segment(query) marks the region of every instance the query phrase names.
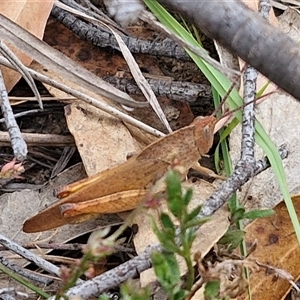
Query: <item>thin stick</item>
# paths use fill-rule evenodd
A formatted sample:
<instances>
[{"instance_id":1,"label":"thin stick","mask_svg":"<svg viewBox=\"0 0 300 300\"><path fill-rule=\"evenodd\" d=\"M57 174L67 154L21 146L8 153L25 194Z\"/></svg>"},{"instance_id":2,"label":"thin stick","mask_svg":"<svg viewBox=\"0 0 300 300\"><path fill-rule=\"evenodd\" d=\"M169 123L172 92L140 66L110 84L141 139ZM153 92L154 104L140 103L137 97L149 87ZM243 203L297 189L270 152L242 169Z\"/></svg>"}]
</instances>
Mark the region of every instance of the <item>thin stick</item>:
<instances>
[{"instance_id":1,"label":"thin stick","mask_svg":"<svg viewBox=\"0 0 300 300\"><path fill-rule=\"evenodd\" d=\"M27 146L22 136L18 125L13 115L13 112L9 102L8 96L4 82L1 70L0 68L0 102L1 108L5 121L5 122L10 139L13 151L15 156L17 160L22 161L26 159L27 151Z\"/></svg>"},{"instance_id":2,"label":"thin stick","mask_svg":"<svg viewBox=\"0 0 300 300\"><path fill-rule=\"evenodd\" d=\"M27 69L18 57L5 45L3 41L0 41L0 51L3 56L11 63L22 76L28 84L29 85L37 100L41 109L43 109L43 105L42 102L41 97L34 81L31 75L28 71Z\"/></svg>"},{"instance_id":3,"label":"thin stick","mask_svg":"<svg viewBox=\"0 0 300 300\"><path fill-rule=\"evenodd\" d=\"M22 133L21 135L22 137L28 145L29 146L55 146L59 147L64 146L74 146L75 144L74 139L71 135L67 135L63 136L64 135L48 134L26 133ZM0 145L8 145L10 142L10 138L8 133L6 132L0 131Z\"/></svg>"},{"instance_id":4,"label":"thin stick","mask_svg":"<svg viewBox=\"0 0 300 300\"><path fill-rule=\"evenodd\" d=\"M35 273L25 269L11 262L2 256L0 254L0 263L12 271L28 279L33 280L44 284L48 284L53 280L48 278L47 278ZM1 295L0 297L1 299Z\"/></svg>"},{"instance_id":5,"label":"thin stick","mask_svg":"<svg viewBox=\"0 0 300 300\"><path fill-rule=\"evenodd\" d=\"M0 244L1 244L6 248L18 254L24 258L34 263L38 266L50 273L55 275L60 276L60 269L56 266L52 264L28 250L22 247L16 243L11 240L0 234Z\"/></svg>"},{"instance_id":6,"label":"thin stick","mask_svg":"<svg viewBox=\"0 0 300 300\"><path fill-rule=\"evenodd\" d=\"M242 128L242 140L241 145L242 150L241 157L235 167L234 171L226 181L222 183L221 187L211 195L209 199L203 204L199 217L209 216L222 206L245 182L255 174L255 167L254 148L255 140L254 142L255 122L254 104L256 93L256 89L257 71L248 65L244 74L244 104Z\"/></svg>"},{"instance_id":7,"label":"thin stick","mask_svg":"<svg viewBox=\"0 0 300 300\"><path fill-rule=\"evenodd\" d=\"M8 300L17 299L13 297L17 297L19 300L19 297L28 298L29 298L28 294L16 291L15 288L3 288L1 289L0 290L0 298L3 300Z\"/></svg>"},{"instance_id":8,"label":"thin stick","mask_svg":"<svg viewBox=\"0 0 300 300\"><path fill-rule=\"evenodd\" d=\"M27 116L39 113L40 112L45 112L45 110L39 109L32 109L34 110L30 110L22 112L15 114L14 113L14 118L16 119L20 117ZM5 118L0 118L0 123L4 123L5 122Z\"/></svg>"}]
</instances>

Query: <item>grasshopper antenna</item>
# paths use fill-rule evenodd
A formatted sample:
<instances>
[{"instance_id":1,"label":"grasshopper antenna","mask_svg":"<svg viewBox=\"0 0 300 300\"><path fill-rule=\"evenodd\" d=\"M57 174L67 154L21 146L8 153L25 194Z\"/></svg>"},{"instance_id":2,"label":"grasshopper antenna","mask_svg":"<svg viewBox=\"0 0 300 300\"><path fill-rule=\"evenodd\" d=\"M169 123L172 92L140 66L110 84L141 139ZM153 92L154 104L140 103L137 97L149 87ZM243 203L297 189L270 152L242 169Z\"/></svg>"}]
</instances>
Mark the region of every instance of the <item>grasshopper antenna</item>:
<instances>
[{"instance_id":1,"label":"grasshopper antenna","mask_svg":"<svg viewBox=\"0 0 300 300\"><path fill-rule=\"evenodd\" d=\"M235 88L238 82L238 80L234 80L231 85L227 92L226 93L218 106L212 114L212 116L216 116L220 111L223 105L228 98L233 89ZM245 64L242 69L241 72L242 75L245 70L247 65ZM239 106L239 108L237 110L241 108ZM222 118L225 116L220 117Z\"/></svg>"},{"instance_id":2,"label":"grasshopper antenna","mask_svg":"<svg viewBox=\"0 0 300 300\"><path fill-rule=\"evenodd\" d=\"M276 92L276 90L269 93L263 95L255 99L254 100L240 106L223 114L220 118L221 120L229 115L230 115L239 110L240 110L246 106L253 103L253 102L257 102L259 100L267 97L272 94ZM231 85L230 87L224 96L220 103L211 115L212 116L216 116L220 111L225 102L228 98L233 89L236 87L237 81L236 79ZM246 68L246 64L241 70L242 74L245 70Z\"/></svg>"}]
</instances>

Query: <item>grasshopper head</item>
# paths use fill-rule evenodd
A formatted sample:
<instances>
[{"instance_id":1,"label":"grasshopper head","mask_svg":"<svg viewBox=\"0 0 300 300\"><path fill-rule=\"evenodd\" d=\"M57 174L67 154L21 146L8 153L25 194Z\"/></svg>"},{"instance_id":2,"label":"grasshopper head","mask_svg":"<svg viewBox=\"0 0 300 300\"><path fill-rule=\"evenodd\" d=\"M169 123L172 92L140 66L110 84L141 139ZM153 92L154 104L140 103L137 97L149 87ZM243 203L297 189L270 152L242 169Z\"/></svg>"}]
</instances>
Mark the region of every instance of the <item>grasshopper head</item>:
<instances>
[{"instance_id":1,"label":"grasshopper head","mask_svg":"<svg viewBox=\"0 0 300 300\"><path fill-rule=\"evenodd\" d=\"M214 136L214 129L217 119L213 116L200 117L202 116L195 118L195 119L192 123L193 126L194 124L194 130L195 142L199 152L201 156L202 155L206 154L210 149L212 147Z\"/></svg>"}]
</instances>

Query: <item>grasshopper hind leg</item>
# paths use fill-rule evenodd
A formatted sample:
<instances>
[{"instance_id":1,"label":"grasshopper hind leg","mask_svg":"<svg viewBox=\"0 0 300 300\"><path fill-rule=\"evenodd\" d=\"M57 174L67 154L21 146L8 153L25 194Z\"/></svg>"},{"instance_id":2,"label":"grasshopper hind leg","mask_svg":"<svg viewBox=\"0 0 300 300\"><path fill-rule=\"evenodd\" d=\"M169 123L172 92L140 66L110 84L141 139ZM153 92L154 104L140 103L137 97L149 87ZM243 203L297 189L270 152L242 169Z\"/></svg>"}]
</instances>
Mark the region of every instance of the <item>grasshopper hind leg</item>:
<instances>
[{"instance_id":1,"label":"grasshopper hind leg","mask_svg":"<svg viewBox=\"0 0 300 300\"><path fill-rule=\"evenodd\" d=\"M214 171L208 168L202 166L198 163L197 163L193 165L192 168L193 169L197 171L206 176L217 179L226 180L226 177L216 174Z\"/></svg>"}]
</instances>

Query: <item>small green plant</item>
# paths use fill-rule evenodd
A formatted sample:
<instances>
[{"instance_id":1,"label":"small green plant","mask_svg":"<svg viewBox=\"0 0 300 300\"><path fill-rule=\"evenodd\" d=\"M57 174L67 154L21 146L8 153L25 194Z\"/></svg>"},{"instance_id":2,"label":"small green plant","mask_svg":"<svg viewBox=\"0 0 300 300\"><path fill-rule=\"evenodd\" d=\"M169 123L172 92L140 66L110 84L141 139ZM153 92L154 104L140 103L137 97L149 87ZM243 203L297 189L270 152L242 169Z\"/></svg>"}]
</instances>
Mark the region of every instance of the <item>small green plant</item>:
<instances>
[{"instance_id":1,"label":"small green plant","mask_svg":"<svg viewBox=\"0 0 300 300\"><path fill-rule=\"evenodd\" d=\"M169 214L164 212L160 214L160 226L153 222L153 229L165 251L153 253L152 260L157 279L167 294L169 300L178 300L183 299L187 296L193 285L195 277L192 258L191 249L196 236L195 228L201 225L209 219L197 217L202 206L198 206L189 213L188 206L192 198L192 190L190 189L185 192L182 191L180 175L176 172L170 171L166 178L167 200ZM187 271L186 280L182 282L176 255L182 257L186 263ZM173 219L175 219L179 226L175 226Z\"/></svg>"},{"instance_id":2,"label":"small green plant","mask_svg":"<svg viewBox=\"0 0 300 300\"><path fill-rule=\"evenodd\" d=\"M246 247L241 243L244 241L245 233L242 229L242 221L247 219L254 220L260 218L268 217L276 213L271 209L263 209L253 210L246 212L245 208L241 204L237 205L236 201L232 200L228 202L228 206L231 214L230 221L231 225L228 230L223 237L219 240L218 244L226 245L227 249L231 252L239 246L244 246L240 248L242 253L246 257Z\"/></svg>"}]
</instances>

